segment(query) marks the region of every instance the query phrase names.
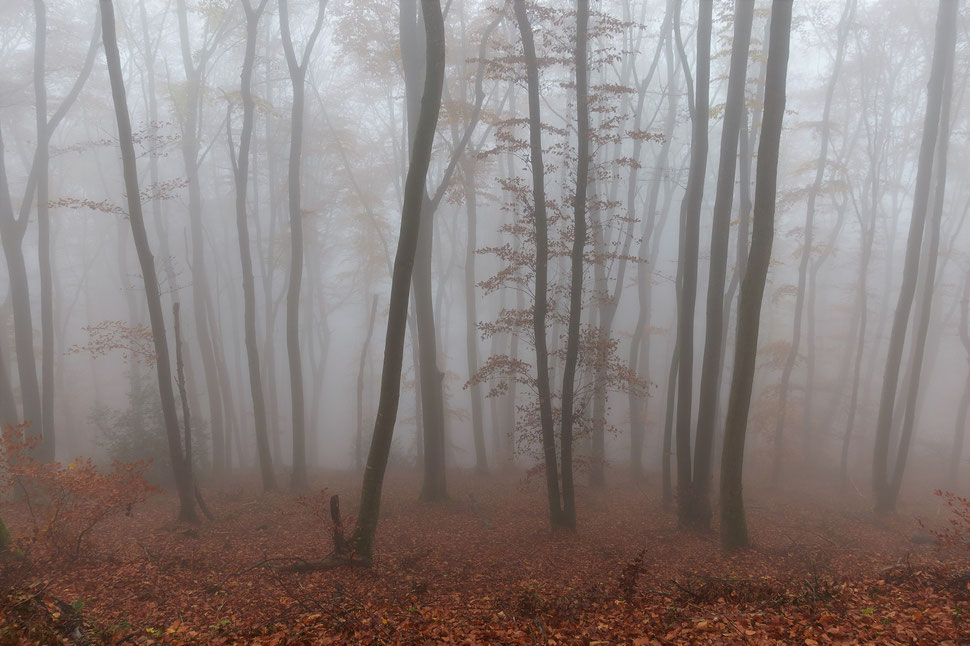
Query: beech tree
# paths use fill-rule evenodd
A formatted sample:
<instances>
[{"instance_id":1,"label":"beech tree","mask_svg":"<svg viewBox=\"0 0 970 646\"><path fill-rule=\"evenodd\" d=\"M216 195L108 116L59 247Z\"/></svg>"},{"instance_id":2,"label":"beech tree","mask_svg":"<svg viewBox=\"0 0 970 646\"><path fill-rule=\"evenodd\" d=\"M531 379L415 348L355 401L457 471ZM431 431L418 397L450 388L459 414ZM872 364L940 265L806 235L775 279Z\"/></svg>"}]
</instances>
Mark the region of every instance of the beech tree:
<instances>
[{"instance_id":1,"label":"beech tree","mask_svg":"<svg viewBox=\"0 0 970 646\"><path fill-rule=\"evenodd\" d=\"M552 407L552 392L549 376L549 356L546 339L546 329L548 270L548 227L546 211L545 180L545 170L543 162L542 133L538 65L532 26L529 19L524 0L514 0L513 5L521 39L526 70L530 142L529 146L532 177L532 211L535 227L534 299L532 325L534 337L542 446L547 494L551 524L554 530L564 525L557 459L554 421Z\"/></svg>"},{"instance_id":2,"label":"beech tree","mask_svg":"<svg viewBox=\"0 0 970 646\"><path fill-rule=\"evenodd\" d=\"M256 53L257 26L269 0L260 0L255 6L248 0L241 0L246 19L246 46L241 77L241 93L243 112L243 121L237 153L234 147L231 131L231 120L232 104L228 107L227 126L229 133L229 143L235 182L235 200L236 222L243 281L245 338L250 386L253 408L257 451L263 487L266 492L277 488L270 451L267 424L266 407L260 365L256 321L255 285L249 231L247 201L250 155L255 108L252 92L252 76Z\"/></svg>"},{"instance_id":3,"label":"beech tree","mask_svg":"<svg viewBox=\"0 0 970 646\"><path fill-rule=\"evenodd\" d=\"M179 520L192 523L199 522L195 510L191 467L186 458L181 442L178 416L172 382L173 378L158 280L153 257L143 215L138 180L138 171L117 38L112 0L100 0L100 7L103 41L118 129L131 230L142 273L156 358L155 365L164 422L179 501Z\"/></svg>"},{"instance_id":4,"label":"beech tree","mask_svg":"<svg viewBox=\"0 0 970 646\"><path fill-rule=\"evenodd\" d=\"M941 0L937 17L934 53L927 91L926 109L903 273L903 280L893 321L881 393L875 440L872 477L876 512L886 513L894 510L908 453L926 336L928 310L932 297L938 235L946 177L946 147L949 124L949 106L951 94L958 3ZM921 274L923 278L922 311L917 315L918 327L914 336L910 378L904 408L904 428L897 452L895 468L889 470L889 445L893 421L900 413L895 410L898 402L899 375L907 332ZM931 225L931 245L926 266L921 272L921 254L934 177L938 186Z\"/></svg>"},{"instance_id":5,"label":"beech tree","mask_svg":"<svg viewBox=\"0 0 970 646\"><path fill-rule=\"evenodd\" d=\"M751 243L743 280L741 280L735 346L735 359L728 403L721 467L721 543L724 549L733 550L746 546L748 539L742 491L743 459L756 360L762 303L773 241L777 175L782 125L785 111L788 61L790 48L792 0L774 0L772 6L763 116L756 171Z\"/></svg>"},{"instance_id":6,"label":"beech tree","mask_svg":"<svg viewBox=\"0 0 970 646\"><path fill-rule=\"evenodd\" d=\"M721 345L723 338L724 293L731 219L739 140L744 103L748 55L754 9L753 0L740 0L735 3L734 30L727 95L722 128L717 184L713 212L703 364L698 398L699 402L691 491L692 499L687 501L689 524L705 529L710 527L711 508L710 493L714 447L714 434L723 350Z\"/></svg>"},{"instance_id":7,"label":"beech tree","mask_svg":"<svg viewBox=\"0 0 970 646\"><path fill-rule=\"evenodd\" d=\"M426 62L421 106L415 127L405 188L400 231L394 262L379 404L362 486L360 509L350 544L356 557L369 561L372 556L380 506L381 493L393 436L400 394L401 377L410 283L417 249L425 186L439 114L444 76L445 48L443 19L439 0L420 0L426 39Z\"/></svg>"},{"instance_id":8,"label":"beech tree","mask_svg":"<svg viewBox=\"0 0 970 646\"><path fill-rule=\"evenodd\" d=\"M306 439L304 391L299 332L300 291L303 271L303 214L301 206L301 172L306 73L312 52L323 25L324 11L328 0L320 0L314 25L307 39L302 56L298 59L290 32L288 4L287 0L280 0L279 5L282 41L293 90L288 185L291 263L287 293L286 329L292 412L292 445L293 468L291 484L294 489L303 489L307 487Z\"/></svg>"},{"instance_id":9,"label":"beech tree","mask_svg":"<svg viewBox=\"0 0 970 646\"><path fill-rule=\"evenodd\" d=\"M708 152L710 57L713 2L705 0L699 3L698 27L696 37L696 84L691 115L692 130L688 181L680 212L683 222L678 287L677 330L677 350L676 437L678 511L680 523L685 525L690 523L690 502L693 496L691 449L693 371L694 317L697 286L699 231ZM677 40L683 67L687 69L686 55L682 42ZM674 22L680 23L679 4Z\"/></svg>"}]
</instances>

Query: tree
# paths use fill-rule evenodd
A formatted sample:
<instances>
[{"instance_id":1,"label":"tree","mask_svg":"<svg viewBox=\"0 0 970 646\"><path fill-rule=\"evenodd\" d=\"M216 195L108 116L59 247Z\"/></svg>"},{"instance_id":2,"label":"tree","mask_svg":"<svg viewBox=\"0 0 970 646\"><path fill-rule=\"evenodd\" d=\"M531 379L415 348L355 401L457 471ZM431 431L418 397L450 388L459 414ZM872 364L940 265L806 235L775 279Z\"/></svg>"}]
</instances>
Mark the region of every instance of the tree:
<instances>
[{"instance_id":1,"label":"tree","mask_svg":"<svg viewBox=\"0 0 970 646\"><path fill-rule=\"evenodd\" d=\"M156 357L155 365L167 438L179 500L179 519L186 522L199 522L195 511L193 485L190 466L186 461L180 439L179 423L172 383L172 373L158 280L141 206L136 159L118 46L112 0L100 0L103 41L118 129L127 199L129 220L143 278Z\"/></svg>"},{"instance_id":2,"label":"tree","mask_svg":"<svg viewBox=\"0 0 970 646\"><path fill-rule=\"evenodd\" d=\"M727 96L722 127L718 173L713 211L704 350L700 388L698 394L699 401L692 480L687 515L689 524L705 530L710 528L711 514L710 493L714 447L714 434L723 355L724 293L740 131L744 108L748 55L754 11L754 0L737 0L735 4L734 29Z\"/></svg>"},{"instance_id":3,"label":"tree","mask_svg":"<svg viewBox=\"0 0 970 646\"><path fill-rule=\"evenodd\" d=\"M587 36L589 17L589 0L577 0L575 67L577 118L577 160L576 183L573 210L573 244L570 257L571 275L569 294L569 312L566 353L563 370L560 445L563 495L562 524L573 530L576 524L575 497L572 474L572 455L575 378L579 352L580 334L580 321L582 313L583 280L587 229L586 214L590 164L589 141L590 137L588 83Z\"/></svg>"},{"instance_id":4,"label":"tree","mask_svg":"<svg viewBox=\"0 0 970 646\"><path fill-rule=\"evenodd\" d=\"M367 561L371 560L377 527L383 482L391 447L399 400L410 283L417 249L425 185L440 108L444 74L445 48L443 19L439 0L421 0L426 36L426 65L423 94L414 134L405 186L400 235L394 262L379 403L375 425L362 484L360 510L350 543L357 557Z\"/></svg>"},{"instance_id":5,"label":"tree","mask_svg":"<svg viewBox=\"0 0 970 646\"><path fill-rule=\"evenodd\" d=\"M230 130L229 142L235 181L235 199L236 221L243 281L245 339L259 463L264 491L277 489L268 439L266 409L260 366L256 322L255 286L248 223L247 200L250 154L255 107L252 92L252 76L256 55L256 40L259 21L269 0L260 0L255 6L248 0L241 0L246 15L246 46L241 77L241 93L243 108L243 121L237 156L232 149L233 143ZM227 128L231 128L231 120L227 119ZM228 108L231 116L232 106Z\"/></svg>"},{"instance_id":6,"label":"tree","mask_svg":"<svg viewBox=\"0 0 970 646\"><path fill-rule=\"evenodd\" d=\"M557 460L551 386L549 376L549 358L546 337L546 316L548 309L547 291L548 277L548 226L546 210L545 181L545 170L543 164L542 133L538 68L533 31L526 9L524 0L514 0L513 6L522 42L526 70L529 111L530 153L530 165L532 173L532 207L535 229L535 254L534 301L532 321L536 358L536 368L542 444L551 525L555 530L564 524L561 502Z\"/></svg>"},{"instance_id":7,"label":"tree","mask_svg":"<svg viewBox=\"0 0 970 646\"><path fill-rule=\"evenodd\" d=\"M291 252L286 311L286 331L292 410L292 446L293 468L291 486L295 489L306 489L307 483L306 440L304 390L299 334L300 289L303 271L303 215L301 205L301 171L306 74L312 51L323 25L324 11L328 0L320 0L315 23L305 45L302 57L298 60L290 31L288 4L287 0L279 0L280 21L283 46L293 89L293 103L291 113L291 130L288 181L288 194Z\"/></svg>"},{"instance_id":8,"label":"tree","mask_svg":"<svg viewBox=\"0 0 970 646\"><path fill-rule=\"evenodd\" d=\"M935 45L927 95L926 109L903 273L903 280L892 325L877 420L872 476L876 512L884 514L894 510L908 450L908 435L905 430L897 452L897 462L892 474L888 472L890 436L896 411L900 368L912 309L920 275L921 253L934 172L939 189L935 206L941 213L945 173L946 137L948 132L949 98L952 92L952 71L956 41L957 3L950 0L941 0L937 16ZM925 273L922 297L925 302L915 338L911 369L913 373L909 383L910 396L905 404L904 422L911 432L919 374L926 337L926 327L935 271L935 253L931 252ZM939 230L938 216L933 218L931 235Z\"/></svg>"},{"instance_id":9,"label":"tree","mask_svg":"<svg viewBox=\"0 0 970 646\"><path fill-rule=\"evenodd\" d=\"M420 387L423 435L423 480L420 496L423 501L439 501L447 498L445 466L445 424L443 390L444 375L438 363L437 337L432 290L432 261L434 230L434 213L429 196L425 194L422 203L422 216L414 267L411 279L414 291L414 313L418 343L417 353L418 357L417 369ZM408 141L413 145L420 116L422 77L426 73L421 59L428 56L426 38L422 39L416 0L407 0L400 3L399 25L401 44L401 55L405 80Z\"/></svg>"},{"instance_id":10,"label":"tree","mask_svg":"<svg viewBox=\"0 0 970 646\"><path fill-rule=\"evenodd\" d=\"M362 345L358 369L356 389L356 415L357 429L355 441L355 463L358 470L362 468L364 433L364 406L363 399L365 375L369 348L373 334L378 302L378 296L373 295L367 326L367 333Z\"/></svg>"},{"instance_id":11,"label":"tree","mask_svg":"<svg viewBox=\"0 0 970 646\"><path fill-rule=\"evenodd\" d=\"M757 161L751 244L740 291L736 332L734 365L728 403L721 468L721 545L728 551L747 546L748 539L742 491L744 449L756 361L761 309L773 242L778 162L782 125L784 117L793 2L789 0L774 0L772 6L763 116Z\"/></svg>"},{"instance_id":12,"label":"tree","mask_svg":"<svg viewBox=\"0 0 970 646\"><path fill-rule=\"evenodd\" d=\"M29 433L41 438L37 456L46 461L53 460L55 447L53 419L54 398L53 360L53 299L49 207L49 143L52 136L77 99L92 70L101 38L100 20L95 20L94 32L79 74L51 117L47 113L48 106L45 76L46 46L46 6L42 0L34 0L36 21L33 82L36 102L35 116L37 132L37 143L31 163L23 199L16 215L10 200L9 186L5 170L0 172L4 196L0 196L0 237L8 270L11 298L14 308L14 325L16 352L24 419L30 421ZM41 307L42 375L39 383L34 351L30 293L23 243L35 197L37 198L38 230L38 254L41 278ZM2 136L0 136L0 156L3 150Z\"/></svg>"},{"instance_id":13,"label":"tree","mask_svg":"<svg viewBox=\"0 0 970 646\"><path fill-rule=\"evenodd\" d=\"M209 285L209 275L205 260L205 234L203 226L203 200L200 173L200 166L205 156L200 135L205 79L213 55L222 37L227 32L228 20L217 20L213 30L207 16L205 38L197 48L191 42L188 13L185 0L177 0L176 10L178 19L180 51L185 82L174 112L181 129L180 149L188 185L188 207L192 278L191 282L193 323L206 388L213 445L213 467L217 473L228 467L227 422L235 416L231 388L225 370L219 370L225 362L223 346L215 322L217 314Z\"/></svg>"},{"instance_id":14,"label":"tree","mask_svg":"<svg viewBox=\"0 0 970 646\"><path fill-rule=\"evenodd\" d=\"M782 444L791 376L799 351L806 293L806 283L809 277L809 268L813 252L814 226L817 200L821 192L828 162L830 141L832 132L831 113L834 96L845 57L848 33L855 7L855 0L847 0L839 26L836 56L827 84L821 124L819 157L816 163L815 176L807 195L803 244L798 271L798 281L794 311L793 335L783 369L779 394L779 413L774 434L775 450L772 476L775 482L780 478L782 463ZM804 416L808 417L810 410L806 406ZM810 392L812 384L808 383L806 387ZM809 429L805 423L806 437Z\"/></svg>"},{"instance_id":15,"label":"tree","mask_svg":"<svg viewBox=\"0 0 970 646\"><path fill-rule=\"evenodd\" d=\"M956 488L958 482L959 464L962 457L965 440L968 415L970 408L970 371L965 379L954 427L953 443L948 466L947 482L950 489ZM970 367L970 275L964 279L964 285L961 295L959 334L960 340L968 359L968 367Z\"/></svg>"},{"instance_id":16,"label":"tree","mask_svg":"<svg viewBox=\"0 0 970 646\"><path fill-rule=\"evenodd\" d=\"M678 268L682 273L679 286L677 316L677 338L678 360L676 412L676 434L678 517L681 524L688 524L690 520L689 506L692 498L691 449L694 319L697 283L700 216L702 204L708 152L710 58L713 0L702 0L699 4L699 14L696 38L696 88L691 116L692 128L688 181L680 212L683 223L680 264ZM680 39L678 26L678 45L683 67L687 69L686 53ZM680 24L680 4L674 21Z\"/></svg>"},{"instance_id":17,"label":"tree","mask_svg":"<svg viewBox=\"0 0 970 646\"><path fill-rule=\"evenodd\" d=\"M660 191L666 174L680 94L673 85L676 81L671 30L672 0L668 0L655 58L659 57L663 47L668 83L664 97L667 105L663 129L664 138L656 157L654 175L650 181L637 259L636 281L638 302L638 313L629 350L628 366L631 373L649 375L650 355L650 316L652 312L652 279L649 269L655 262L659 251L660 233L666 223L669 209L660 209L660 222L658 223L658 207ZM631 442L630 471L635 479L643 477L643 456L648 398L632 390L629 397ZM638 187L642 141L642 137L634 140L633 159L637 162L632 168L628 184L627 207L633 209ZM647 74L641 83L638 94L638 105L634 115L634 129L639 130L651 74ZM664 466L670 461L663 456Z\"/></svg>"}]
</instances>

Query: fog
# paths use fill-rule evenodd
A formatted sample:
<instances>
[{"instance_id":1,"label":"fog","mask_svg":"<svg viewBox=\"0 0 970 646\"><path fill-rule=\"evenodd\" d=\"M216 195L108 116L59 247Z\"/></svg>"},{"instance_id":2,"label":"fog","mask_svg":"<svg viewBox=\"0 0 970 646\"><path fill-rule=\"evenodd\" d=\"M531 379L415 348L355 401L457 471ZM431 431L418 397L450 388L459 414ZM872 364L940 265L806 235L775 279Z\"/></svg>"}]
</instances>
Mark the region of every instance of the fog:
<instances>
[{"instance_id":1,"label":"fog","mask_svg":"<svg viewBox=\"0 0 970 646\"><path fill-rule=\"evenodd\" d=\"M704 5L656 0L601 0L590 5L586 88L577 96L575 7L542 1L528 10L535 36L549 251L543 345L547 345L554 479L592 488L631 480L681 505L698 493L717 509L729 409L737 403L747 489L825 482L891 511L897 503L872 490L898 467L903 499L941 488L964 493L969 485L964 447L970 380L967 136L967 15L960 6L954 57L934 90L931 70L941 65L936 3L908 0L794 2L776 186L771 196L758 195L757 179L772 172L763 156L771 2L755 2L740 102L728 99L736 26L734 2L714 1L706 95L697 51ZM335 471L362 472L382 462L374 427L382 392L399 379L386 359L393 270L407 253L399 247L420 110L429 103L425 52L432 50L416 1L118 0L99 4L115 15L141 204L157 277L173 376L176 363L172 305L179 302L187 410L191 411L191 476L206 486L230 474L262 474L264 486L307 488ZM3 420L38 438L39 460L152 461L151 480L174 488L172 449L159 397L155 335L122 167L118 126L97 4L78 0L25 0L0 4L3 278L0 282L0 369L6 382ZM458 0L444 6L445 55L442 96L424 189L406 328L398 405L385 393L393 436L384 466L422 473L424 498L446 497L470 472L517 473L538 491L550 466L536 350L537 241L527 71L514 4ZM770 201L774 216L749 406L729 394L740 376L736 346L751 234ZM248 306L240 228L249 236L252 295ZM575 211L587 225L576 284ZM730 236L717 252L717 199ZM588 112L588 156L579 153L582 111ZM577 207L577 168L586 168L586 200ZM709 330L712 292L722 320ZM880 473L877 435L888 424ZM721 136L733 114L740 136ZM302 376L302 404L294 395L294 374ZM281 31L280 7L288 11L290 29ZM737 172L718 180L726 158ZM568 424L572 456L561 456ZM939 118L927 117L935 91ZM718 339L710 366L704 348Z\"/></svg>"}]
</instances>

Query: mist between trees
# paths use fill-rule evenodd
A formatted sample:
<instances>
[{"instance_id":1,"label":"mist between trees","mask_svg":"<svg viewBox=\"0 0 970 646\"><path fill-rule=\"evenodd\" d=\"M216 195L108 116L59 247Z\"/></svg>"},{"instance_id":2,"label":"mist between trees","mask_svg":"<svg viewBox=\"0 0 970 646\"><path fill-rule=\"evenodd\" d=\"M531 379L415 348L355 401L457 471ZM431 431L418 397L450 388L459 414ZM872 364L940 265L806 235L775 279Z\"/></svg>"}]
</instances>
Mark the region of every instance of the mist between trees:
<instances>
[{"instance_id":1,"label":"mist between trees","mask_svg":"<svg viewBox=\"0 0 970 646\"><path fill-rule=\"evenodd\" d=\"M608 0L575 2L390 0L34 0L0 5L0 227L4 259L0 306L0 413L10 441L42 464L89 455L97 462L145 462L148 481L178 493L180 520L197 523L209 485L237 474L257 474L262 490L305 490L334 471L355 471L362 496L338 558L371 561L386 475L400 470L420 473L422 501L445 501L470 473L517 478L543 493L550 528L569 533L584 524L583 495L618 483L655 492L685 530L718 530L725 550L748 545L747 494L817 481L847 496L864 496L880 516L931 487L960 493L969 486L964 444L970 398L970 187L966 181L968 52L966 6L954 0L747 1Z\"/></svg>"}]
</instances>

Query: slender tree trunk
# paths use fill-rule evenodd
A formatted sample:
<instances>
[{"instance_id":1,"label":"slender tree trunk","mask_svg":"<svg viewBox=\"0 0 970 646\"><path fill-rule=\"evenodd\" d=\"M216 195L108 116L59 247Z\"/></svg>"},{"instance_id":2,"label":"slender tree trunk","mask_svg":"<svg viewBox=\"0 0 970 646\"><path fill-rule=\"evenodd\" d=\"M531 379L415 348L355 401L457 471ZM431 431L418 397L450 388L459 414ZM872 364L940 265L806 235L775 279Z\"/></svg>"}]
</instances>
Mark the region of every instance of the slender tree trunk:
<instances>
[{"instance_id":1,"label":"slender tree trunk","mask_svg":"<svg viewBox=\"0 0 970 646\"><path fill-rule=\"evenodd\" d=\"M54 373L53 281L52 276L49 195L49 151L50 133L48 127L46 78L46 61L47 25L46 6L44 0L34 0L36 23L34 46L34 81L37 148L35 162L38 174L37 187L38 253L40 276L41 360L41 413L37 429L42 437L38 449L38 457L45 462L53 460L55 446L53 413L54 407Z\"/></svg>"},{"instance_id":2,"label":"slender tree trunk","mask_svg":"<svg viewBox=\"0 0 970 646\"><path fill-rule=\"evenodd\" d=\"M959 465L962 458L967 428L968 409L970 409L970 372L964 381L964 387L959 406L954 429L953 447L950 453L947 481L949 490L957 489L959 481ZM970 275L964 279L964 286L962 291L960 309L960 325L959 329L960 339L968 359L968 365L970 365ZM6 370L0 364L0 370ZM0 378L4 378L1 373Z\"/></svg>"},{"instance_id":3,"label":"slender tree trunk","mask_svg":"<svg viewBox=\"0 0 970 646\"><path fill-rule=\"evenodd\" d=\"M678 336L679 357L676 418L676 437L678 513L680 524L689 524L689 507L692 496L691 434L694 349L694 318L696 303L700 217L704 188L708 151L710 60L713 0L700 0L697 30L696 85L692 124L690 164L686 192L681 208L681 214L684 224L680 263L682 267L682 281L679 289L678 306ZM681 45L680 54L683 66L687 66L686 53ZM680 23L679 8L674 22Z\"/></svg>"},{"instance_id":4,"label":"slender tree trunk","mask_svg":"<svg viewBox=\"0 0 970 646\"><path fill-rule=\"evenodd\" d=\"M543 453L551 526L555 529L563 525L563 512L561 504L558 471L546 331L548 272L548 229L545 192L545 174L541 136L540 96L537 59L533 32L526 9L525 0L514 0L513 5L523 46L527 77L527 90L529 106L530 160L532 175L533 213L535 224L536 255L533 318L533 331L535 342L537 380Z\"/></svg>"},{"instance_id":5,"label":"slender tree trunk","mask_svg":"<svg viewBox=\"0 0 970 646\"><path fill-rule=\"evenodd\" d=\"M361 349L357 378L357 394L356 398L357 406L357 431L355 445L355 460L358 471L363 468L363 458L364 422L363 400L364 382L369 348L373 332L376 316L378 301L378 297L374 294L372 301L368 322L367 333Z\"/></svg>"},{"instance_id":6,"label":"slender tree trunk","mask_svg":"<svg viewBox=\"0 0 970 646\"><path fill-rule=\"evenodd\" d=\"M10 425L16 425L19 421L19 416L11 382L5 355L2 345L0 343L0 428Z\"/></svg>"},{"instance_id":7,"label":"slender tree trunk","mask_svg":"<svg viewBox=\"0 0 970 646\"><path fill-rule=\"evenodd\" d=\"M184 438L183 442L185 463L191 479L193 468L193 453L191 416L186 385L186 381L182 349L181 334L180 306L177 300L173 305L173 324L176 362L176 379L182 411L182 423L184 431Z\"/></svg>"},{"instance_id":8,"label":"slender tree trunk","mask_svg":"<svg viewBox=\"0 0 970 646\"><path fill-rule=\"evenodd\" d=\"M956 41L956 28L958 3L951 0L941 0L937 17L935 46L931 73L927 91L927 104L914 193L913 206L903 272L903 280L892 325L877 422L872 474L876 513L886 513L894 510L896 498L888 467L890 438L897 397L897 389L904 345L918 280L921 250L930 196L935 153L940 132L945 82L952 64Z\"/></svg>"},{"instance_id":9,"label":"slender tree trunk","mask_svg":"<svg viewBox=\"0 0 970 646\"><path fill-rule=\"evenodd\" d=\"M288 197L291 251L291 262L287 293L286 316L286 336L291 394L292 420L292 460L293 466L291 487L300 490L307 488L307 475L304 385L299 332L300 291L302 283L304 245L303 241L301 175L305 103L305 85L306 73L312 51L323 24L324 11L327 0L320 0L315 24L305 46L302 59L298 60L294 48L290 31L287 0L279 0L280 21L283 46L293 90L293 102L291 116L291 131L288 176Z\"/></svg>"},{"instance_id":10,"label":"slender tree trunk","mask_svg":"<svg viewBox=\"0 0 970 646\"><path fill-rule=\"evenodd\" d=\"M143 277L156 356L156 370L164 421L176 486L179 497L179 519L188 522L198 522L195 510L191 473L181 446L178 417L172 383L172 373L158 282L141 206L139 194L136 159L116 34L114 12L112 0L100 0L103 40L118 128L131 229Z\"/></svg>"},{"instance_id":11,"label":"slender tree trunk","mask_svg":"<svg viewBox=\"0 0 970 646\"><path fill-rule=\"evenodd\" d=\"M0 230L9 280L9 297L13 308L14 334L22 410L22 421L30 423L28 434L35 436L40 435L41 401L33 342L33 330L28 275L22 245L27 222L14 219L3 155L4 148L0 134L0 181L3 185L0 189Z\"/></svg>"},{"instance_id":12,"label":"slender tree trunk","mask_svg":"<svg viewBox=\"0 0 970 646\"><path fill-rule=\"evenodd\" d=\"M51 118L47 119L47 104L44 71L46 56L46 8L42 0L35 0L35 10L37 15L34 82L37 95L37 144L19 213L14 215L4 163L0 158L0 244L3 248L10 285L10 297L14 312L14 330L18 371L24 420L32 423L28 433L40 438L38 457L45 461L53 459L55 447L53 425L53 289L50 244L48 180L50 138L76 100L93 68L101 35L100 20L96 20L94 32L80 73ZM38 244L41 278L42 372L45 386L43 397L37 373L28 278L23 246L30 211L35 195L38 199ZM45 408L51 425L49 432L45 432ZM4 155L3 141L0 133L0 157Z\"/></svg>"},{"instance_id":13,"label":"slender tree trunk","mask_svg":"<svg viewBox=\"0 0 970 646\"><path fill-rule=\"evenodd\" d=\"M193 322L203 370L212 436L214 472L219 473L226 469L224 429L225 410L231 409L231 393L227 389L228 383L219 377L217 356L224 354L219 334L212 330L207 318L212 316L212 306L204 251L205 243L202 221L203 205L199 172L200 157L199 122L203 105L202 100L203 76L211 48L200 51L198 64L193 62L193 48L190 42L188 14L184 0L177 0L181 57L186 80L186 94L184 110L177 112L182 129L181 150L188 186L188 206L192 277L191 290Z\"/></svg>"},{"instance_id":14,"label":"slender tree trunk","mask_svg":"<svg viewBox=\"0 0 970 646\"><path fill-rule=\"evenodd\" d=\"M773 242L778 160L785 107L792 10L792 0L774 0L772 7L763 119L757 159L755 196L752 226L752 239L747 263L740 290L735 348L735 359L729 398L721 470L721 542L724 549L730 551L746 546L748 539L742 491L743 461L748 416L755 371L761 309Z\"/></svg>"},{"instance_id":15,"label":"slender tree trunk","mask_svg":"<svg viewBox=\"0 0 970 646\"><path fill-rule=\"evenodd\" d=\"M410 284L418 242L425 185L441 103L445 58L444 25L439 0L421 0L427 42L426 69L420 113L417 120L406 181L398 247L394 262L380 397L373 435L363 480L360 509L354 533L350 542L357 556L365 560L371 560L379 513L381 492L391 446L398 407Z\"/></svg>"},{"instance_id":16,"label":"slender tree trunk","mask_svg":"<svg viewBox=\"0 0 970 646\"><path fill-rule=\"evenodd\" d=\"M922 289L918 299L920 303L918 314L916 335L913 346L910 384L908 388L904 417L894 470L890 482L889 498L893 508L898 497L913 435L919 404L920 384L931 318L941 234L941 224L944 208L953 82L954 48L950 47L945 62L942 102L939 119L939 131L932 173L936 182L934 194L931 198L932 213L928 223L929 237Z\"/></svg>"},{"instance_id":17,"label":"slender tree trunk","mask_svg":"<svg viewBox=\"0 0 970 646\"><path fill-rule=\"evenodd\" d=\"M475 286L475 261L477 249L477 189L474 175L475 171L474 163L466 157L462 163L467 219L467 226L464 269L464 286L466 325L466 357L469 377L475 375L479 370L477 304ZM477 472L484 473L488 471L483 416L483 397L480 384L476 381L468 386L471 410L473 437Z\"/></svg>"},{"instance_id":18,"label":"slender tree trunk","mask_svg":"<svg viewBox=\"0 0 970 646\"><path fill-rule=\"evenodd\" d=\"M850 325L850 330L857 335L854 351L852 384L848 408L848 416L842 440L840 464L840 481L843 487L848 483L848 457L857 413L863 358L865 354L865 344L868 320L868 270L871 258L875 234L876 212L873 208L872 215L868 228L864 227L862 257L860 263L860 273L857 285L856 308L858 321L854 325ZM873 201L874 207L876 198L874 193Z\"/></svg>"},{"instance_id":19,"label":"slender tree trunk","mask_svg":"<svg viewBox=\"0 0 970 646\"><path fill-rule=\"evenodd\" d=\"M264 491L276 490L276 484L269 444L266 409L260 367L256 320L255 286L249 233L247 205L247 190L249 175L250 147L252 136L255 107L251 90L252 73L255 60L256 40L258 24L268 0L259 0L258 6L253 7L248 0L242 0L246 16L247 33L246 50L241 77L241 91L243 106L243 123L237 156L233 155L233 167L235 178L235 208L243 281L245 339L259 463Z\"/></svg>"},{"instance_id":20,"label":"slender tree trunk","mask_svg":"<svg viewBox=\"0 0 970 646\"><path fill-rule=\"evenodd\" d=\"M432 263L434 228L434 210L430 205L431 199L426 193L423 200L417 252L411 277L414 294L414 310L418 357L416 378L420 383L421 408L423 436L423 480L420 498L425 501L446 500L444 405L443 398L443 372L437 363L437 339L432 290ZM416 0L405 0L400 3L400 21L401 51L406 90L408 140L413 145L420 111L422 79L426 72L421 60L427 56L425 36L419 26Z\"/></svg>"},{"instance_id":21,"label":"slender tree trunk","mask_svg":"<svg viewBox=\"0 0 970 646\"><path fill-rule=\"evenodd\" d=\"M845 55L848 32L854 14L855 0L848 0L845 6L839 28L839 36L836 57L826 91L820 134L820 149L814 181L808 191L803 246L800 261L794 315L794 323L792 340L783 369L779 393L779 415L775 426L774 441L773 481L777 482L781 475L783 446L783 437L791 375L799 352L809 265L811 259L814 235L814 222L817 198L821 191L828 159L831 128L831 110L834 96Z\"/></svg>"},{"instance_id":22,"label":"slender tree trunk","mask_svg":"<svg viewBox=\"0 0 970 646\"><path fill-rule=\"evenodd\" d=\"M664 139L657 154L653 176L650 181L643 225L637 259L637 278L638 314L629 351L628 366L631 372L649 378L649 332L652 298L651 262L655 259L661 232L657 230L657 209L660 190L666 173L673 132L676 125L677 108L679 96L675 86L674 58L672 52L670 26L672 2L668 2L661 37L665 48L666 68L669 85L666 95L667 110L663 129ZM643 475L643 450L646 432L648 396L631 388L629 396L631 439L630 472L634 479L641 479ZM633 205L636 198L639 166L635 166L631 172L627 196L628 205ZM647 83L642 83L635 120L635 128L639 129L640 117L646 97ZM633 159L639 161L642 144L641 139L635 139Z\"/></svg>"},{"instance_id":23,"label":"slender tree trunk","mask_svg":"<svg viewBox=\"0 0 970 646\"><path fill-rule=\"evenodd\" d=\"M748 55L754 10L754 0L737 0L735 4L734 32L726 103L722 127L718 175L713 211L704 352L701 377L691 492L693 499L688 501L687 520L688 524L699 529L711 529L711 506L710 493L712 473L714 433L722 365L723 303L738 152L739 139L743 114Z\"/></svg>"},{"instance_id":24,"label":"slender tree trunk","mask_svg":"<svg viewBox=\"0 0 970 646\"><path fill-rule=\"evenodd\" d=\"M563 371L560 450L561 459L563 507L562 526L574 529L576 525L575 498L572 474L572 456L575 380L579 349L582 308L584 259L587 231L586 212L590 162L589 133L587 35L589 16L589 0L577 0L577 29L574 65L575 69L577 114L577 170L574 200L573 243L570 260L571 264L570 300L566 351ZM593 474L600 473L600 478L593 477L594 484L602 481L602 462L603 456L602 435L598 441L594 434L593 443Z\"/></svg>"}]
</instances>

